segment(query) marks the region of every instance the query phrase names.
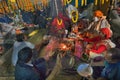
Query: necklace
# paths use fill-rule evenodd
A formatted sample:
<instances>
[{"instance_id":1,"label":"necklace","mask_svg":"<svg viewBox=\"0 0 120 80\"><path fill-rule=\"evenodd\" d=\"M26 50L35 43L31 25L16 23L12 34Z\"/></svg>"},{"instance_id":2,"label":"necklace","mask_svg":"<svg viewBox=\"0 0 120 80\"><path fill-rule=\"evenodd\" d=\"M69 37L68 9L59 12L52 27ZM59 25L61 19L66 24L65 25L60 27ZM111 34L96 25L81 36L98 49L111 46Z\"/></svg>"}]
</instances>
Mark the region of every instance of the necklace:
<instances>
[{"instance_id":1,"label":"necklace","mask_svg":"<svg viewBox=\"0 0 120 80\"><path fill-rule=\"evenodd\" d=\"M57 18L57 24L60 25L62 24L62 19L58 20Z\"/></svg>"},{"instance_id":2,"label":"necklace","mask_svg":"<svg viewBox=\"0 0 120 80\"><path fill-rule=\"evenodd\" d=\"M75 23L78 21L78 11L73 11L71 12L72 20L72 22ZM72 15L74 12L75 12L75 17Z\"/></svg>"}]
</instances>

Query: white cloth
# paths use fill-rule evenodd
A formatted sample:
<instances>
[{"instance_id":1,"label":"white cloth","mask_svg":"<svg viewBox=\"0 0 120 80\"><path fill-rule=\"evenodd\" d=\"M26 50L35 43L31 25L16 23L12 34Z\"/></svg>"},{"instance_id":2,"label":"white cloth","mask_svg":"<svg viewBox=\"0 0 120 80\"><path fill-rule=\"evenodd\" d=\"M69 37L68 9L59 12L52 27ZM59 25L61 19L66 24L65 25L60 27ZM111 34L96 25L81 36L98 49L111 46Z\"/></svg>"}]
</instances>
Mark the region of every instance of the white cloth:
<instances>
[{"instance_id":1,"label":"white cloth","mask_svg":"<svg viewBox=\"0 0 120 80\"><path fill-rule=\"evenodd\" d=\"M90 51L89 56L89 57L93 59L97 57L104 57L104 55L102 54L98 54L94 52Z\"/></svg>"},{"instance_id":2,"label":"white cloth","mask_svg":"<svg viewBox=\"0 0 120 80\"><path fill-rule=\"evenodd\" d=\"M110 28L111 27L107 20L104 18L105 19L101 20L100 24L99 28L100 26L100 30L102 28ZM96 23L95 21L93 22L89 25L88 30L94 25L94 26L98 26L93 24ZM99 24L98 22L97 24Z\"/></svg>"},{"instance_id":3,"label":"white cloth","mask_svg":"<svg viewBox=\"0 0 120 80\"><path fill-rule=\"evenodd\" d=\"M110 28L110 25L106 19L103 19L101 23L101 28L107 28L105 27Z\"/></svg>"},{"instance_id":4,"label":"white cloth","mask_svg":"<svg viewBox=\"0 0 120 80\"><path fill-rule=\"evenodd\" d=\"M109 39L108 39L105 41L109 44L110 48L115 48L116 47L115 43L114 43Z\"/></svg>"},{"instance_id":5,"label":"white cloth","mask_svg":"<svg viewBox=\"0 0 120 80\"><path fill-rule=\"evenodd\" d=\"M17 40L14 44L13 49L12 60L12 64L15 66L17 62L18 58L18 52L22 49L26 47L31 47L29 48L34 49L35 46L31 43L26 41L21 42L17 42Z\"/></svg>"}]
</instances>

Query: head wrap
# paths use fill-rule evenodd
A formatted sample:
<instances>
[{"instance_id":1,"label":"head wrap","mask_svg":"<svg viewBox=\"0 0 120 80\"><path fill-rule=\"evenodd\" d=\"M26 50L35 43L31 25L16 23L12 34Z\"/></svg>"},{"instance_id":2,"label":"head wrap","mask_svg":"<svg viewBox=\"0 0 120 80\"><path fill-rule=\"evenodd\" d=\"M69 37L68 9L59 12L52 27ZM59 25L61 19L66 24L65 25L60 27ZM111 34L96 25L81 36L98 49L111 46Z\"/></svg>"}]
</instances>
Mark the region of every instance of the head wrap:
<instances>
[{"instance_id":1,"label":"head wrap","mask_svg":"<svg viewBox=\"0 0 120 80\"><path fill-rule=\"evenodd\" d=\"M97 9L94 13L94 16L98 17L102 17L103 15L102 11L98 10Z\"/></svg>"}]
</instances>

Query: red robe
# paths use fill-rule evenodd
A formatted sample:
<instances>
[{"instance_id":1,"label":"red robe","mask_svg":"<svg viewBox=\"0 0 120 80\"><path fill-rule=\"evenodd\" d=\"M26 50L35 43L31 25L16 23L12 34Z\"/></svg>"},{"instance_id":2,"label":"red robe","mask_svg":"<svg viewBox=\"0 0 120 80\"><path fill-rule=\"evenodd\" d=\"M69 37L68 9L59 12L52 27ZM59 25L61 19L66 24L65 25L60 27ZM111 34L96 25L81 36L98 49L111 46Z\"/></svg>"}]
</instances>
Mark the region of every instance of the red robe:
<instances>
[{"instance_id":1,"label":"red robe","mask_svg":"<svg viewBox=\"0 0 120 80\"><path fill-rule=\"evenodd\" d=\"M54 19L52 23L52 26L57 28L57 30L59 30L63 28L65 28L65 23L64 25L63 19L61 19L62 21L61 25L60 23L59 25L57 20L59 19L55 18Z\"/></svg>"},{"instance_id":2,"label":"red robe","mask_svg":"<svg viewBox=\"0 0 120 80\"><path fill-rule=\"evenodd\" d=\"M90 51L91 51L97 54L100 54L108 49L108 48L107 44L103 43L95 43L91 49Z\"/></svg>"},{"instance_id":3,"label":"red robe","mask_svg":"<svg viewBox=\"0 0 120 80\"><path fill-rule=\"evenodd\" d=\"M107 51L107 46L105 44L95 43L94 44L91 50L90 51L94 52L98 54L99 54L105 51L106 49ZM99 44L99 46L96 45Z\"/></svg>"},{"instance_id":4,"label":"red robe","mask_svg":"<svg viewBox=\"0 0 120 80\"><path fill-rule=\"evenodd\" d=\"M84 38L83 40L86 42L97 42L101 40L101 37L99 36L97 36L93 38Z\"/></svg>"}]
</instances>

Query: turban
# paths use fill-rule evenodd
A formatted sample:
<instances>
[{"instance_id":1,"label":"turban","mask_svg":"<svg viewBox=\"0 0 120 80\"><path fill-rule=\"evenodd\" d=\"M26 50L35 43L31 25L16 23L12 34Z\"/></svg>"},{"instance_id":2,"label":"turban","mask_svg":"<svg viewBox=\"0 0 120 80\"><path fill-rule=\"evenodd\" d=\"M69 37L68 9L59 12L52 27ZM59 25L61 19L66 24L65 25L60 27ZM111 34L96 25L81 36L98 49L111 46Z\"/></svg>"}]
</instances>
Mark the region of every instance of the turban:
<instances>
[{"instance_id":1,"label":"turban","mask_svg":"<svg viewBox=\"0 0 120 80\"><path fill-rule=\"evenodd\" d=\"M98 10L97 9L94 13L94 16L98 17L102 17L103 15L102 11Z\"/></svg>"}]
</instances>

